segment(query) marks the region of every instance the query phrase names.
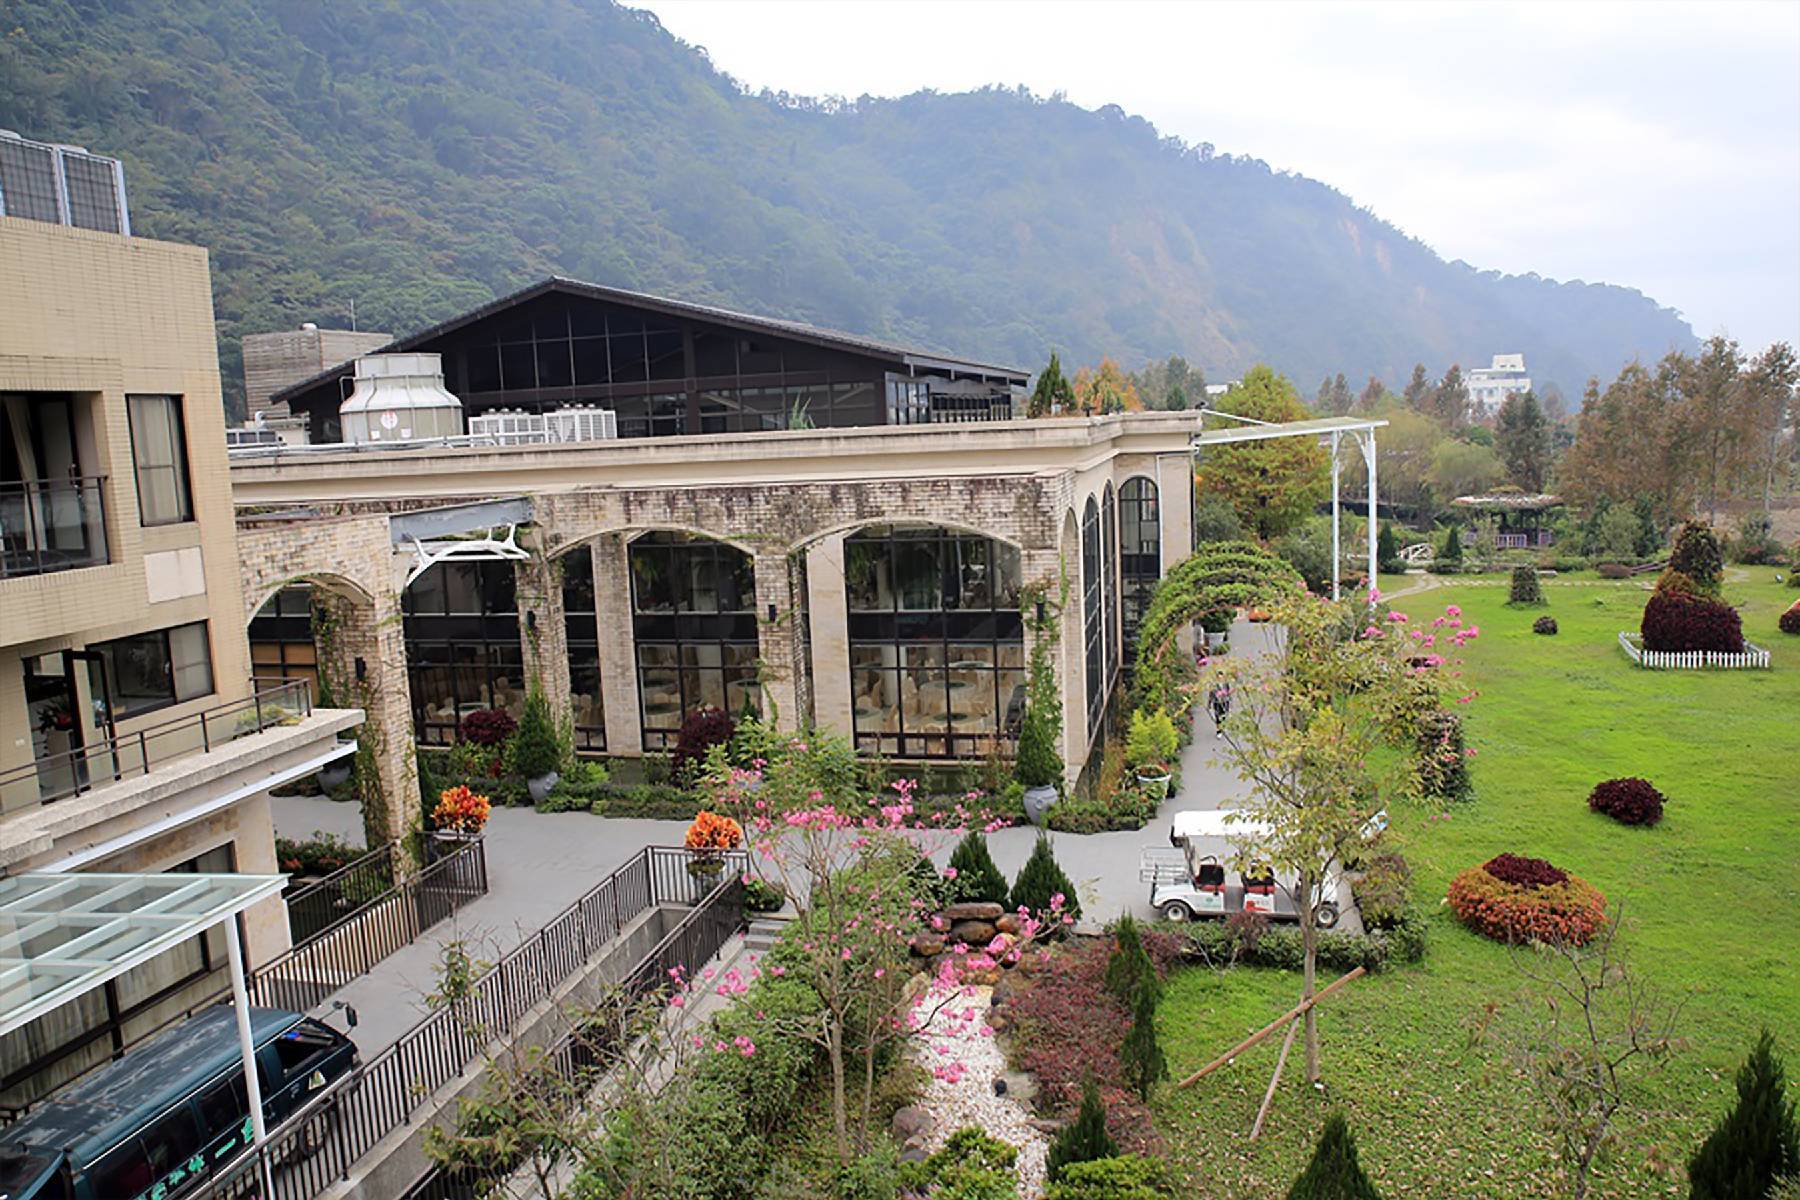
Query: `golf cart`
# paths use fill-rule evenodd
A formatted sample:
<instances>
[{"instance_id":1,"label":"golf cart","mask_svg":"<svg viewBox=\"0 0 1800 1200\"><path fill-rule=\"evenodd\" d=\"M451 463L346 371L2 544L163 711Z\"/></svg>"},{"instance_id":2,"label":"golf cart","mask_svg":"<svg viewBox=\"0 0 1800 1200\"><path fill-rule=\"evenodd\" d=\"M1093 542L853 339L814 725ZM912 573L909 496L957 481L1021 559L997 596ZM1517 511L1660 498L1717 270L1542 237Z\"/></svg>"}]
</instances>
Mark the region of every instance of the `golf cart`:
<instances>
[{"instance_id":1,"label":"golf cart","mask_svg":"<svg viewBox=\"0 0 1800 1200\"><path fill-rule=\"evenodd\" d=\"M1294 876L1276 871L1255 856L1256 846L1271 835L1268 825L1226 809L1176 813L1170 830L1171 848L1150 847L1143 850L1139 878L1150 885L1150 905L1163 919L1179 922L1204 916L1227 917L1238 912L1254 912L1275 920L1298 920L1300 915L1293 902ZM1333 928L1350 897L1335 863L1326 876L1315 915L1319 928ZM1387 825L1384 811L1371 818L1363 830L1365 839L1374 839ZM1235 883L1228 878L1228 864L1242 861Z\"/></svg>"}]
</instances>

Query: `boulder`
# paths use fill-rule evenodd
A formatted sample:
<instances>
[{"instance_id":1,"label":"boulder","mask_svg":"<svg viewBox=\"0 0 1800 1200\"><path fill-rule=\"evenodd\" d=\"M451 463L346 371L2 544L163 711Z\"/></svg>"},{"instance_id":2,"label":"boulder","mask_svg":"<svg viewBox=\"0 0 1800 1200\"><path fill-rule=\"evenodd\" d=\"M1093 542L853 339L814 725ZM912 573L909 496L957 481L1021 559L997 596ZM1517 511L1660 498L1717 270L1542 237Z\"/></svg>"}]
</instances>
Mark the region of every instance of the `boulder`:
<instances>
[{"instance_id":1,"label":"boulder","mask_svg":"<svg viewBox=\"0 0 1800 1200\"><path fill-rule=\"evenodd\" d=\"M896 1110L892 1119L891 1130L895 1140L903 1144L911 1143L915 1139L921 1139L931 1131L933 1124L932 1116L922 1107L917 1105L906 1105Z\"/></svg>"},{"instance_id":2,"label":"boulder","mask_svg":"<svg viewBox=\"0 0 1800 1200\"><path fill-rule=\"evenodd\" d=\"M946 907L940 914L948 921L953 923L963 921L984 921L991 922L1003 916L1006 911L1001 904L990 902L961 902Z\"/></svg>"},{"instance_id":3,"label":"boulder","mask_svg":"<svg viewBox=\"0 0 1800 1200\"><path fill-rule=\"evenodd\" d=\"M949 935L952 940L976 947L985 947L995 937L996 927L986 920L960 920L950 928Z\"/></svg>"},{"instance_id":4,"label":"boulder","mask_svg":"<svg viewBox=\"0 0 1800 1200\"><path fill-rule=\"evenodd\" d=\"M1024 988L1016 976L1006 975L995 985L991 998L991 1005L997 1008L1011 1003Z\"/></svg>"},{"instance_id":5,"label":"boulder","mask_svg":"<svg viewBox=\"0 0 1800 1200\"><path fill-rule=\"evenodd\" d=\"M986 1017L987 1024L995 1033L1003 1033L1013 1026L1013 1019L1009 1010L1003 1007L991 1009Z\"/></svg>"},{"instance_id":6,"label":"boulder","mask_svg":"<svg viewBox=\"0 0 1800 1200\"><path fill-rule=\"evenodd\" d=\"M1013 936L1019 936L1022 927L1018 916L1012 913L1008 913L1000 916L993 922L997 931Z\"/></svg>"},{"instance_id":7,"label":"boulder","mask_svg":"<svg viewBox=\"0 0 1800 1200\"><path fill-rule=\"evenodd\" d=\"M945 940L942 936L926 934L921 934L912 938L909 944L912 953L927 958L934 956L942 952L945 946Z\"/></svg>"}]
</instances>

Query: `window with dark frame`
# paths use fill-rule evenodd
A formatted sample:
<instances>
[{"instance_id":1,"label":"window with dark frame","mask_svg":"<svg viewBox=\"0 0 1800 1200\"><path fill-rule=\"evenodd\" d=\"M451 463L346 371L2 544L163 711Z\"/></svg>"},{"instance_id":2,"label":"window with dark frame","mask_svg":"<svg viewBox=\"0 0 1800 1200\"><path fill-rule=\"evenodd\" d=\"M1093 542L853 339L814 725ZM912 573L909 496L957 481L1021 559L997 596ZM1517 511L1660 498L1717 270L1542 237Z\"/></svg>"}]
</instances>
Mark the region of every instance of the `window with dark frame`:
<instances>
[{"instance_id":1,"label":"window with dark frame","mask_svg":"<svg viewBox=\"0 0 1800 1200\"><path fill-rule=\"evenodd\" d=\"M454 745L461 721L474 711L493 708L505 709L516 719L523 714L525 688L513 562L503 560L452 560L432 565L405 590L402 601L409 682L416 734L422 744Z\"/></svg>"},{"instance_id":2,"label":"window with dark frame","mask_svg":"<svg viewBox=\"0 0 1800 1200\"><path fill-rule=\"evenodd\" d=\"M312 591L309 585L302 583L284 587L266 601L249 622L247 629L253 676L258 679L305 680L314 699L319 700L319 668L312 628Z\"/></svg>"},{"instance_id":3,"label":"window with dark frame","mask_svg":"<svg viewBox=\"0 0 1800 1200\"><path fill-rule=\"evenodd\" d=\"M935 525L867 526L844 541L854 735L858 749L888 757L912 759L975 759L1010 750L1015 742L1025 702L1025 654L1020 600L1022 559L1017 548L996 540Z\"/></svg>"},{"instance_id":4,"label":"window with dark frame","mask_svg":"<svg viewBox=\"0 0 1800 1200\"><path fill-rule=\"evenodd\" d=\"M162 395L132 395L126 397L141 525L148 527L192 521L193 512L186 438L181 397Z\"/></svg>"},{"instance_id":5,"label":"window with dark frame","mask_svg":"<svg viewBox=\"0 0 1800 1200\"><path fill-rule=\"evenodd\" d=\"M1122 659L1118 619L1119 615L1117 517L1116 496L1111 482L1106 485L1102 506L1102 566L1103 642L1106 677L1106 690L1110 693L1119 671Z\"/></svg>"},{"instance_id":6,"label":"window with dark frame","mask_svg":"<svg viewBox=\"0 0 1800 1200\"><path fill-rule=\"evenodd\" d=\"M1119 490L1121 606L1126 658L1134 657L1137 632L1155 586L1161 577L1159 494L1156 483L1148 477L1138 476L1127 480Z\"/></svg>"},{"instance_id":7,"label":"window with dark frame","mask_svg":"<svg viewBox=\"0 0 1800 1200\"><path fill-rule=\"evenodd\" d=\"M1090 496L1084 508L1081 531L1085 665L1084 671L1086 710L1090 738L1097 729L1105 697L1102 582L1101 525L1098 502Z\"/></svg>"},{"instance_id":8,"label":"window with dark frame","mask_svg":"<svg viewBox=\"0 0 1800 1200\"><path fill-rule=\"evenodd\" d=\"M581 751L604 752L606 744L598 642L598 622L595 604L592 546L582 544L559 558L570 682L570 694L575 748Z\"/></svg>"},{"instance_id":9,"label":"window with dark frame","mask_svg":"<svg viewBox=\"0 0 1800 1200\"><path fill-rule=\"evenodd\" d=\"M114 719L138 715L210 695L214 688L207 621L202 621L89 644L85 649L100 656L102 665L89 662L94 697L110 696Z\"/></svg>"},{"instance_id":10,"label":"window with dark frame","mask_svg":"<svg viewBox=\"0 0 1800 1200\"><path fill-rule=\"evenodd\" d=\"M762 711L757 675L758 638L753 567L750 555L728 544L697 535L657 531L638 536L628 546L643 745L648 751L673 748L685 717L702 708L717 708L736 716L745 710Z\"/></svg>"}]
</instances>

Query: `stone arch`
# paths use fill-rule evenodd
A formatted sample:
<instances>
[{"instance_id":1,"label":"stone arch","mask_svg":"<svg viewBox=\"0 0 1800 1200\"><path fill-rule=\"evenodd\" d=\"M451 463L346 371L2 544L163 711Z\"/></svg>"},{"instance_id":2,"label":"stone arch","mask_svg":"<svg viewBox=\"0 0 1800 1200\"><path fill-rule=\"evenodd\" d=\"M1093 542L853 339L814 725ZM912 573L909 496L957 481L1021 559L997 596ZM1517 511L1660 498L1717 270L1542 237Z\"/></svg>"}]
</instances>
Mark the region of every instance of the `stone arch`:
<instances>
[{"instance_id":1,"label":"stone arch","mask_svg":"<svg viewBox=\"0 0 1800 1200\"><path fill-rule=\"evenodd\" d=\"M933 516L888 515L861 516L811 531L790 547L790 551L804 551L831 537L851 535L871 526L882 525L918 525L946 529L954 532L984 537L1022 551L1028 548L1016 533L1010 533L981 523Z\"/></svg>"},{"instance_id":2,"label":"stone arch","mask_svg":"<svg viewBox=\"0 0 1800 1200\"><path fill-rule=\"evenodd\" d=\"M630 522L626 523L608 523L573 536L567 536L546 550L545 557L551 560L561 557L584 545L591 545L609 535L619 537L627 545L648 533L678 533L720 542L753 557L758 553L758 546L739 532L724 532L714 528L677 522Z\"/></svg>"},{"instance_id":3,"label":"stone arch","mask_svg":"<svg viewBox=\"0 0 1800 1200\"><path fill-rule=\"evenodd\" d=\"M260 597L254 594L246 594L247 622L254 619L266 604L284 589L302 583L325 591L356 604L374 605L374 597L364 585L346 575L334 571L305 569L270 583L262 582L253 586L261 586Z\"/></svg>"}]
</instances>

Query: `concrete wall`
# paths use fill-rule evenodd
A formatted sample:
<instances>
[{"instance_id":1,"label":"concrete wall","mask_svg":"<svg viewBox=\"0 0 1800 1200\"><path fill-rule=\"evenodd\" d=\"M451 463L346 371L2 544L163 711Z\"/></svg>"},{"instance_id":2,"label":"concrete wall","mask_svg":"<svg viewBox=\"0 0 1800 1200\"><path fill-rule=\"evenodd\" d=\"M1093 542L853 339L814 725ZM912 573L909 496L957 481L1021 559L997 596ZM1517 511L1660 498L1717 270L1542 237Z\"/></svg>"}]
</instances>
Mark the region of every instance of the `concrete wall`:
<instances>
[{"instance_id":1,"label":"concrete wall","mask_svg":"<svg viewBox=\"0 0 1800 1200\"><path fill-rule=\"evenodd\" d=\"M247 420L262 412L286 416L286 404L276 407L268 403L271 394L367 353L375 352L393 340L390 333L312 328L246 335L242 340Z\"/></svg>"}]
</instances>

